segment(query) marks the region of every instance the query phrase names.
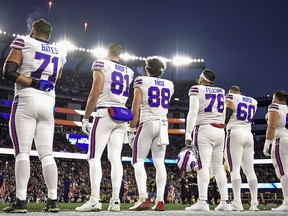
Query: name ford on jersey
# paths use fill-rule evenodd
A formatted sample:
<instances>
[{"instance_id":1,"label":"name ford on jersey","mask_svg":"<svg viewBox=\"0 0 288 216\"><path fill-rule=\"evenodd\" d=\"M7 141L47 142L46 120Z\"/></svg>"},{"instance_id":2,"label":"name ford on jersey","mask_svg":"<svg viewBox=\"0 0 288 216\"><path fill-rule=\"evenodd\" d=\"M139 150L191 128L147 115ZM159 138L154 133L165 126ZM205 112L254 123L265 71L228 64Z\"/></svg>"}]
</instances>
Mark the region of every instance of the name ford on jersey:
<instances>
[{"instance_id":1,"label":"name ford on jersey","mask_svg":"<svg viewBox=\"0 0 288 216\"><path fill-rule=\"evenodd\" d=\"M218 88L214 88L206 87L206 93L224 93L223 89Z\"/></svg>"},{"instance_id":2,"label":"name ford on jersey","mask_svg":"<svg viewBox=\"0 0 288 216\"><path fill-rule=\"evenodd\" d=\"M56 47L52 47L48 44L41 44L42 48L42 51L47 52L54 54L58 54L58 51Z\"/></svg>"}]
</instances>

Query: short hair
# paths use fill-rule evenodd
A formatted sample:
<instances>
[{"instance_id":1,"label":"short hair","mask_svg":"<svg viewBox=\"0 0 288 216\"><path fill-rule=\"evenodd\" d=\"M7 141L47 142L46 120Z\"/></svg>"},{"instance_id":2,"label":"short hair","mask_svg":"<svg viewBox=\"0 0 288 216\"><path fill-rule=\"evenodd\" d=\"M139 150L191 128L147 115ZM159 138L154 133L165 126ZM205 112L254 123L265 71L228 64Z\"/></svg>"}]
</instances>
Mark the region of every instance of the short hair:
<instances>
[{"instance_id":1,"label":"short hair","mask_svg":"<svg viewBox=\"0 0 288 216\"><path fill-rule=\"evenodd\" d=\"M35 34L38 36L44 37L45 39L49 40L51 35L52 30L52 26L47 22L43 19L39 19L39 20L34 21L32 25L33 29L35 30Z\"/></svg>"},{"instance_id":2,"label":"short hair","mask_svg":"<svg viewBox=\"0 0 288 216\"><path fill-rule=\"evenodd\" d=\"M273 95L275 96L275 99L276 97L279 101L283 102L286 102L287 101L288 95L284 90L279 90L275 91Z\"/></svg>"},{"instance_id":3,"label":"short hair","mask_svg":"<svg viewBox=\"0 0 288 216\"><path fill-rule=\"evenodd\" d=\"M235 86L230 87L229 92L231 91L232 92L236 92L241 94L241 88L239 86L233 85Z\"/></svg>"},{"instance_id":4,"label":"short hair","mask_svg":"<svg viewBox=\"0 0 288 216\"><path fill-rule=\"evenodd\" d=\"M209 79L213 84L215 82L216 76L215 74L212 70L206 69L204 70L202 71L204 72L202 72L207 79Z\"/></svg>"},{"instance_id":5,"label":"short hair","mask_svg":"<svg viewBox=\"0 0 288 216\"><path fill-rule=\"evenodd\" d=\"M154 57L148 57L146 60L146 64L145 68L147 72L149 75L157 77L161 77L164 73L164 71L166 68L166 63L163 61L157 56L152 56Z\"/></svg>"},{"instance_id":6,"label":"short hair","mask_svg":"<svg viewBox=\"0 0 288 216\"><path fill-rule=\"evenodd\" d=\"M119 44L113 43L109 45L108 48L108 55L110 55L114 57L119 57L122 52L122 48Z\"/></svg>"}]
</instances>

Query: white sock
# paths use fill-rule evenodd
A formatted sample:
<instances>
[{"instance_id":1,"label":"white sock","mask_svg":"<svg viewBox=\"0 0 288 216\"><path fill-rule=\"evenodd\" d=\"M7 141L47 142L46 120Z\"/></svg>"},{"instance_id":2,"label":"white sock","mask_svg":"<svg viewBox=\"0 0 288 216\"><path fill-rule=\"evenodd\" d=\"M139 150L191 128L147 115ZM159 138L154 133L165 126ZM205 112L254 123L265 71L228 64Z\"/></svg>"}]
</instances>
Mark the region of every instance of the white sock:
<instances>
[{"instance_id":1,"label":"white sock","mask_svg":"<svg viewBox=\"0 0 288 216\"><path fill-rule=\"evenodd\" d=\"M203 201L207 201L207 197L208 187L210 180L209 169L201 168L197 173L197 179L199 195L199 199Z\"/></svg>"},{"instance_id":2,"label":"white sock","mask_svg":"<svg viewBox=\"0 0 288 216\"><path fill-rule=\"evenodd\" d=\"M29 154L27 153L21 153L17 155L15 159L15 171L16 191L16 197L21 200L26 200L27 194L27 187L30 176L30 161Z\"/></svg>"},{"instance_id":3,"label":"white sock","mask_svg":"<svg viewBox=\"0 0 288 216\"><path fill-rule=\"evenodd\" d=\"M215 170L215 176L218 188L220 193L221 199L222 200L228 200L228 189L226 173L223 166L221 166L216 169L218 170Z\"/></svg>"},{"instance_id":4,"label":"white sock","mask_svg":"<svg viewBox=\"0 0 288 216\"><path fill-rule=\"evenodd\" d=\"M284 199L283 203L286 205L288 205L288 175L287 174L283 175L280 179L280 180L282 188L283 197Z\"/></svg>"},{"instance_id":5,"label":"white sock","mask_svg":"<svg viewBox=\"0 0 288 216\"><path fill-rule=\"evenodd\" d=\"M90 181L91 187L91 192L90 201L94 203L99 201L100 197L100 185L102 177L102 169L100 157L96 157L94 158L89 160Z\"/></svg>"},{"instance_id":6,"label":"white sock","mask_svg":"<svg viewBox=\"0 0 288 216\"><path fill-rule=\"evenodd\" d=\"M258 203L257 194L258 196L258 183L257 179L252 179L254 180L248 180L248 185L250 190L251 198L251 203Z\"/></svg>"},{"instance_id":7,"label":"white sock","mask_svg":"<svg viewBox=\"0 0 288 216\"><path fill-rule=\"evenodd\" d=\"M233 194L234 196L233 200L240 202L241 202L241 179L235 179L231 181L233 190Z\"/></svg>"},{"instance_id":8,"label":"white sock","mask_svg":"<svg viewBox=\"0 0 288 216\"><path fill-rule=\"evenodd\" d=\"M58 170L54 159L52 155L47 155L49 156L44 156L41 160L42 166L42 170L44 178L48 191L48 198L50 198L52 200L57 200L57 196L58 178Z\"/></svg>"},{"instance_id":9,"label":"white sock","mask_svg":"<svg viewBox=\"0 0 288 216\"><path fill-rule=\"evenodd\" d=\"M134 166L134 170L137 186L138 188L139 198L147 198L147 188L146 184L147 180L147 176L146 171L144 166L144 162L140 161L139 161L132 166Z\"/></svg>"},{"instance_id":10,"label":"white sock","mask_svg":"<svg viewBox=\"0 0 288 216\"><path fill-rule=\"evenodd\" d=\"M156 179L157 195L156 200L159 201L163 201L164 194L167 177L167 175L166 168L164 163L164 159L159 158L155 158L154 160L153 158L155 169L156 167Z\"/></svg>"},{"instance_id":11,"label":"white sock","mask_svg":"<svg viewBox=\"0 0 288 216\"><path fill-rule=\"evenodd\" d=\"M109 159L111 164L111 172L112 190L112 198L110 199L114 200L119 199L119 195L122 182L123 173L123 169L122 162L120 156L119 158L114 157Z\"/></svg>"}]
</instances>

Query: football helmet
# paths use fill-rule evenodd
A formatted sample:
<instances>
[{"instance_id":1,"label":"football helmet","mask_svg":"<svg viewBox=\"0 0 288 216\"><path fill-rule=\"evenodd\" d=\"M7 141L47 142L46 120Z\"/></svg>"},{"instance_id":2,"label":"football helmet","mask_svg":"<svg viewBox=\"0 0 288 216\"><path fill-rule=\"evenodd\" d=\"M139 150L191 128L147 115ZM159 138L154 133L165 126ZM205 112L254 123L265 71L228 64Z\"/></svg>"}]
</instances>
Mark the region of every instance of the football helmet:
<instances>
[{"instance_id":1,"label":"football helmet","mask_svg":"<svg viewBox=\"0 0 288 216\"><path fill-rule=\"evenodd\" d=\"M194 146L185 147L179 152L177 160L177 164L179 168L180 169L185 172L189 172L197 167L198 156L198 152L197 148L193 145Z\"/></svg>"}]
</instances>

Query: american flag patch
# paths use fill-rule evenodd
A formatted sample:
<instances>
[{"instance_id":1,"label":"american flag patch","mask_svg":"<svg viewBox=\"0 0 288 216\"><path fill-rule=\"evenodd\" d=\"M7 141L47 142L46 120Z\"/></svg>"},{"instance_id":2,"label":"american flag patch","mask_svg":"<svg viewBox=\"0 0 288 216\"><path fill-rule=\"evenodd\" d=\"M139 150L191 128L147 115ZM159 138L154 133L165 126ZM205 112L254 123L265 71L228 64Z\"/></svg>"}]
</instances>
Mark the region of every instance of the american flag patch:
<instances>
[{"instance_id":1,"label":"american flag patch","mask_svg":"<svg viewBox=\"0 0 288 216\"><path fill-rule=\"evenodd\" d=\"M15 38L11 45L12 48L19 48L17 49L25 47L25 41L23 39L19 38Z\"/></svg>"},{"instance_id":2,"label":"american flag patch","mask_svg":"<svg viewBox=\"0 0 288 216\"><path fill-rule=\"evenodd\" d=\"M272 104L270 105L269 105L268 109L275 109L279 110L279 106L276 104Z\"/></svg>"},{"instance_id":3,"label":"american flag patch","mask_svg":"<svg viewBox=\"0 0 288 216\"><path fill-rule=\"evenodd\" d=\"M226 97L226 99L230 99L233 100L233 95L231 94L227 94Z\"/></svg>"}]
</instances>

